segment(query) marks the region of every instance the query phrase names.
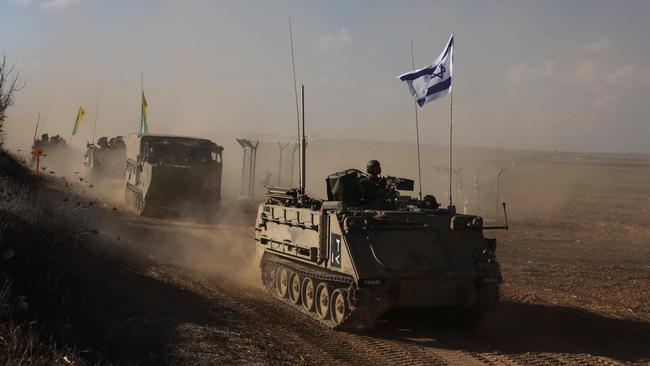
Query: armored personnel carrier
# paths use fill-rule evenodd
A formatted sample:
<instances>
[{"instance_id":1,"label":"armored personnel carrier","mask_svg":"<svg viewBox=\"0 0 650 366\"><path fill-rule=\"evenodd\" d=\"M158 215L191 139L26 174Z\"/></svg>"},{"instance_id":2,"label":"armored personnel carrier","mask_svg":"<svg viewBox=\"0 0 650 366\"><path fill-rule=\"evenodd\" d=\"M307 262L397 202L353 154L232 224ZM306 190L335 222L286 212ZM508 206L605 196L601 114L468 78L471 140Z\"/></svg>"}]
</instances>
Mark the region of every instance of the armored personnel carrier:
<instances>
[{"instance_id":1,"label":"armored personnel carrier","mask_svg":"<svg viewBox=\"0 0 650 366\"><path fill-rule=\"evenodd\" d=\"M177 215L185 212L200 213L207 215L213 214L221 201L222 147L207 139L168 135L148 134L130 134L127 139L126 163L125 178L126 182L125 193L126 202L138 215Z\"/></svg>"},{"instance_id":2,"label":"armored personnel carrier","mask_svg":"<svg viewBox=\"0 0 650 366\"><path fill-rule=\"evenodd\" d=\"M40 166L42 170L54 171L63 174L70 172L80 161L79 156L75 154L75 152L61 136L57 135L50 137L47 133L43 133L40 139L34 139L32 147L33 154L32 159L32 167L36 164L36 153L40 154Z\"/></svg>"},{"instance_id":3,"label":"armored personnel carrier","mask_svg":"<svg viewBox=\"0 0 650 366\"><path fill-rule=\"evenodd\" d=\"M102 137L98 139L96 144L92 143L88 143L86 153L84 154L85 160L84 164L87 168L90 176L93 181L98 181L108 179L123 179L126 162L126 146L122 136L117 136L110 139L106 137Z\"/></svg>"},{"instance_id":4,"label":"armored personnel carrier","mask_svg":"<svg viewBox=\"0 0 650 366\"><path fill-rule=\"evenodd\" d=\"M500 268L495 256L496 240L483 237L484 224L480 216L457 214L454 207L440 208L433 196L426 196L422 201L398 194L413 189L413 180L386 177L388 191L380 206L369 207L364 203L360 182L366 175L358 170L347 170L330 176L326 179L328 200L315 200L303 194L304 188L295 189L267 187L267 201L259 206L255 227L256 252L260 261L262 282L270 293L333 328L342 329L358 329L370 327L378 316L392 308L445 308L465 324L475 324L494 309L499 299L499 285L502 281Z\"/></svg>"}]
</instances>

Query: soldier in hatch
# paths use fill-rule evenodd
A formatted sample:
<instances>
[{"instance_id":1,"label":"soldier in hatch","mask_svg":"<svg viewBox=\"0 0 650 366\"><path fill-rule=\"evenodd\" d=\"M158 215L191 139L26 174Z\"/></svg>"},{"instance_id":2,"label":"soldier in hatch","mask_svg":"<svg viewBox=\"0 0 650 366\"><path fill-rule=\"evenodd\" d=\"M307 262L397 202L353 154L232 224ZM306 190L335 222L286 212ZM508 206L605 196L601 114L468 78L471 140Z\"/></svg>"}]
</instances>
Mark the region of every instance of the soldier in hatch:
<instances>
[{"instance_id":1,"label":"soldier in hatch","mask_svg":"<svg viewBox=\"0 0 650 366\"><path fill-rule=\"evenodd\" d=\"M387 201L392 198L390 192L386 179L380 176L381 172L381 168L380 163L376 160L371 160L367 163L367 167L366 169L367 175L362 176L359 180L360 187L362 192L362 206L373 209L378 209L387 208Z\"/></svg>"},{"instance_id":2,"label":"soldier in hatch","mask_svg":"<svg viewBox=\"0 0 650 366\"><path fill-rule=\"evenodd\" d=\"M105 150L109 148L108 138L106 137L100 137L97 141L97 145L100 149L104 149Z\"/></svg>"},{"instance_id":3,"label":"soldier in hatch","mask_svg":"<svg viewBox=\"0 0 650 366\"><path fill-rule=\"evenodd\" d=\"M113 144L111 144L111 148L116 149L126 149L126 146L122 136L117 136L114 138L115 140Z\"/></svg>"}]
</instances>

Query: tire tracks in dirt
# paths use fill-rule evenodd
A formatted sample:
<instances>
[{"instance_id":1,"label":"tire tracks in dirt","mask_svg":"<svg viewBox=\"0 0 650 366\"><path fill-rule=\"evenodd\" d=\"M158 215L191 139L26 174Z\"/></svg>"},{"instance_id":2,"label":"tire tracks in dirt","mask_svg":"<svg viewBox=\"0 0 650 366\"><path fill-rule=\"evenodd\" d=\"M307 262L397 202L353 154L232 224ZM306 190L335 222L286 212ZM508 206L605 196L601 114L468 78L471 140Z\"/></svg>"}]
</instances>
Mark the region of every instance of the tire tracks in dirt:
<instances>
[{"instance_id":1,"label":"tire tracks in dirt","mask_svg":"<svg viewBox=\"0 0 650 366\"><path fill-rule=\"evenodd\" d=\"M262 328L271 334L282 335L275 340L287 349L301 349L302 361L307 364L390 365L398 364L409 365L446 365L438 359L420 351L415 347L404 346L398 343L338 332L326 328L292 308L287 308L281 302L269 297L260 289L234 284L223 278L207 280L175 273L172 281L195 290L201 294L241 313L250 323Z\"/></svg>"}]
</instances>

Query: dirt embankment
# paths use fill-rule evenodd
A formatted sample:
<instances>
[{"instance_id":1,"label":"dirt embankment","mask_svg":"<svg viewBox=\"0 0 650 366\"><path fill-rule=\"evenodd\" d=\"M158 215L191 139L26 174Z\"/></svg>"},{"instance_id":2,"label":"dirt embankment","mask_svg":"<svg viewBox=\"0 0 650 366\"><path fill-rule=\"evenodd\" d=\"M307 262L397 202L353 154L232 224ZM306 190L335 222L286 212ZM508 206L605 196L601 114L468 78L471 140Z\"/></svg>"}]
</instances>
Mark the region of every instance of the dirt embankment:
<instances>
[{"instance_id":1,"label":"dirt embankment","mask_svg":"<svg viewBox=\"0 0 650 366\"><path fill-rule=\"evenodd\" d=\"M80 185L66 180L34 176L9 155L0 150L0 281L2 285L0 331L0 365L99 364L131 363L144 364L163 363L167 358L164 346L169 336L165 322L143 324L136 329L126 326L136 319L146 318L157 311L156 307L141 307L124 299L136 292L154 302L165 304L171 299L188 298L180 289L160 288L156 281L139 274L133 262L111 249L114 238L108 237L101 231L93 220L97 202L79 195ZM141 289L149 289L143 295Z\"/></svg>"}]
</instances>

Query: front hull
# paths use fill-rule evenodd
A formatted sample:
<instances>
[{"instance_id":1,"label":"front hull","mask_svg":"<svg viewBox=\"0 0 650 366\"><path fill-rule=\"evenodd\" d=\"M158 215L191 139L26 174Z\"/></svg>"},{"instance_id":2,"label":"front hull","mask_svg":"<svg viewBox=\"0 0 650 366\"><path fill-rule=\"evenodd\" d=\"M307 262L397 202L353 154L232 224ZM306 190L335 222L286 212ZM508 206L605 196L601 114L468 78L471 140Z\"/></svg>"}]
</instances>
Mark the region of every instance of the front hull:
<instances>
[{"instance_id":1,"label":"front hull","mask_svg":"<svg viewBox=\"0 0 650 366\"><path fill-rule=\"evenodd\" d=\"M220 166L193 166L189 167L167 166L144 164L140 172L135 164L131 170L127 164L127 173L126 196L127 202L136 213L147 216L211 216L215 214L221 201L221 171Z\"/></svg>"}]
</instances>

